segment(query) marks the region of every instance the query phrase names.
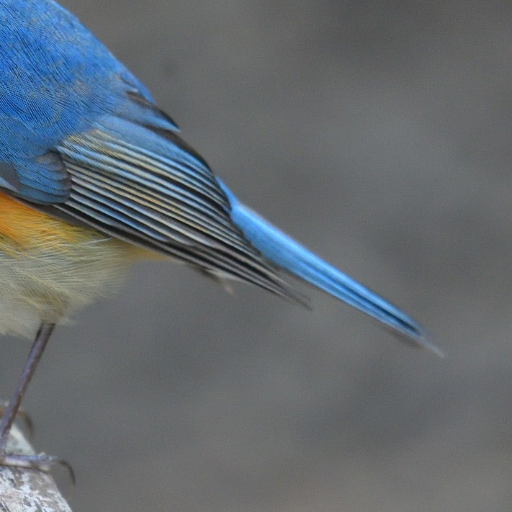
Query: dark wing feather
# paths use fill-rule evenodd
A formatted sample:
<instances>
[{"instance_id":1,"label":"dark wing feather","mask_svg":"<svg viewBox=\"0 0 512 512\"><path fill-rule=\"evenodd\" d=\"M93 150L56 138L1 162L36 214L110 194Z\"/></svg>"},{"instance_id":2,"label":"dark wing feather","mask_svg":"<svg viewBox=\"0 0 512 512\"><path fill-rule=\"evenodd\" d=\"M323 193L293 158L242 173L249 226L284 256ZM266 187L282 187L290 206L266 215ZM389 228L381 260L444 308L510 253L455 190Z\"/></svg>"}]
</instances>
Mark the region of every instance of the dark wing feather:
<instances>
[{"instance_id":1,"label":"dark wing feather","mask_svg":"<svg viewBox=\"0 0 512 512\"><path fill-rule=\"evenodd\" d=\"M235 278L250 282L292 300L304 303L304 298L295 292L262 257L231 221L229 202L206 163L171 131L152 130L119 118L109 118L95 129L69 137L57 148L71 177L72 184L68 199L64 204L56 204L52 208L112 235L163 253L197 267L215 276Z\"/></svg>"}]
</instances>

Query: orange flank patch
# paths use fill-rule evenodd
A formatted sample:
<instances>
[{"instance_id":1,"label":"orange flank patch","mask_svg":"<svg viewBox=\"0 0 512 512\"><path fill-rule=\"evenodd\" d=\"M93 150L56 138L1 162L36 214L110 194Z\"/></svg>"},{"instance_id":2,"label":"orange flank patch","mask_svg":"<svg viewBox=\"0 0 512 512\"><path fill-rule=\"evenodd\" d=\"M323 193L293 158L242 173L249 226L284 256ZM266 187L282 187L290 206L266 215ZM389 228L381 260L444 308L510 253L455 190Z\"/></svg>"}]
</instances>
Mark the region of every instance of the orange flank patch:
<instances>
[{"instance_id":1,"label":"orange flank patch","mask_svg":"<svg viewBox=\"0 0 512 512\"><path fill-rule=\"evenodd\" d=\"M74 225L36 210L18 201L0 191L0 251L13 256L20 252L39 250L58 253L65 252L71 247L82 244L105 242L118 244L126 248L126 257L136 259L159 258L155 252L115 239L92 228Z\"/></svg>"},{"instance_id":2,"label":"orange flank patch","mask_svg":"<svg viewBox=\"0 0 512 512\"><path fill-rule=\"evenodd\" d=\"M80 230L70 224L64 222L37 211L0 192L0 235L1 239L0 246L7 244L17 245L21 248L29 250L59 240L59 243L78 243L83 240L83 231L87 232L91 230Z\"/></svg>"}]
</instances>

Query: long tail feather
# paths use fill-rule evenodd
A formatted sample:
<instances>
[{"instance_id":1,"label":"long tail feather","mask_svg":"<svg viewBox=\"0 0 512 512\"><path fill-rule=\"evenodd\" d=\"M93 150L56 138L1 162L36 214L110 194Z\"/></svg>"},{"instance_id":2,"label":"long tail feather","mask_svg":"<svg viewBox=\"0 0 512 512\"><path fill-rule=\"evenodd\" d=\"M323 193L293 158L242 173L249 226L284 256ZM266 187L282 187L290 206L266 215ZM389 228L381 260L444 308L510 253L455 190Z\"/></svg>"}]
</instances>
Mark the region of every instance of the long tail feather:
<instances>
[{"instance_id":1,"label":"long tail feather","mask_svg":"<svg viewBox=\"0 0 512 512\"><path fill-rule=\"evenodd\" d=\"M427 333L422 327L399 309L373 292L327 263L273 226L249 208L239 202L236 198L219 179L218 181L229 199L232 209L231 215L234 222L242 231L246 237L261 253L264 257L282 269L290 273L363 312L390 328L411 344L428 349L442 357L442 352L431 342Z\"/></svg>"}]
</instances>

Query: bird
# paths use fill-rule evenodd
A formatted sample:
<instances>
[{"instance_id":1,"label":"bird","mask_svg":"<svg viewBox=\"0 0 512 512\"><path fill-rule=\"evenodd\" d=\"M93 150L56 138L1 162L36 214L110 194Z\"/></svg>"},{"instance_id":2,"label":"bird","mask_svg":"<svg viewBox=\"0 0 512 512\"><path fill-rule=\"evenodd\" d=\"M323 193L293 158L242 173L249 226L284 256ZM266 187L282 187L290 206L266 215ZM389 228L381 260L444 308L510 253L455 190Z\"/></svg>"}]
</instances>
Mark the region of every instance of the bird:
<instances>
[{"instance_id":1,"label":"bird","mask_svg":"<svg viewBox=\"0 0 512 512\"><path fill-rule=\"evenodd\" d=\"M401 310L317 256L239 201L230 189L213 172L204 158L182 139L177 124L156 103L148 89L71 13L52 0L0 0L0 40L2 48L0 63L0 333L34 340L12 400L6 406L0 424L0 465L44 467L55 460L41 453L31 456L8 452L6 442L30 381L55 326L81 308L114 290L132 264L142 259L163 258L185 264L222 283L233 279L253 284L294 303L307 305L307 299L286 279L289 274L364 312L411 344L441 354L425 329Z\"/></svg>"}]
</instances>

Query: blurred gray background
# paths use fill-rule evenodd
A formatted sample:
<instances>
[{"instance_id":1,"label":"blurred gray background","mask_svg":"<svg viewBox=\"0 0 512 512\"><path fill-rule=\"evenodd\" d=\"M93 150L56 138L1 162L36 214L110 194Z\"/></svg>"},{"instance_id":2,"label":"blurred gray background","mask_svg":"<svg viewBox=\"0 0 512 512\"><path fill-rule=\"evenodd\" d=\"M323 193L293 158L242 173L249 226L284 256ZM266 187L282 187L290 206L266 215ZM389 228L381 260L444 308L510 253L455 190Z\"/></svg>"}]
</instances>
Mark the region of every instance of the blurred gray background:
<instances>
[{"instance_id":1,"label":"blurred gray background","mask_svg":"<svg viewBox=\"0 0 512 512\"><path fill-rule=\"evenodd\" d=\"M71 461L79 478L76 489L68 494L74 510L246 512L359 511L503 511L512 509L512 237L512 6L509 1L261 0L67 0L63 2L140 77L181 127L185 139L200 151L238 196L334 264L399 305L429 328L448 357L444 360L403 345L361 315L320 293L301 287L311 295L315 311L307 312L254 288L237 284L235 297L184 267L163 263L138 264L120 295L79 313L74 326L58 328L24 403L37 423L35 447ZM30 343L2 338L0 350L0 394L9 397Z\"/></svg>"}]
</instances>

